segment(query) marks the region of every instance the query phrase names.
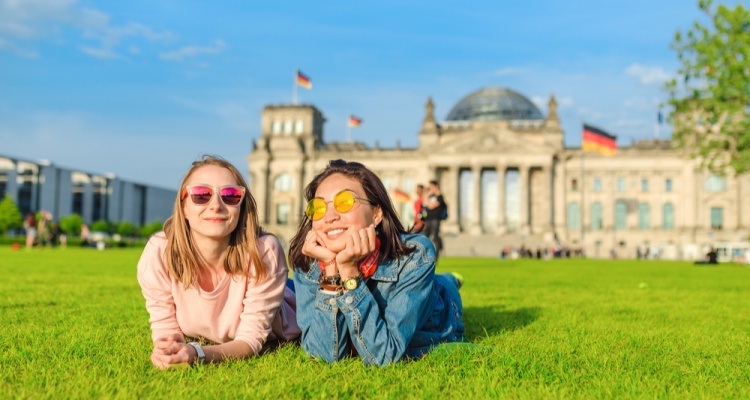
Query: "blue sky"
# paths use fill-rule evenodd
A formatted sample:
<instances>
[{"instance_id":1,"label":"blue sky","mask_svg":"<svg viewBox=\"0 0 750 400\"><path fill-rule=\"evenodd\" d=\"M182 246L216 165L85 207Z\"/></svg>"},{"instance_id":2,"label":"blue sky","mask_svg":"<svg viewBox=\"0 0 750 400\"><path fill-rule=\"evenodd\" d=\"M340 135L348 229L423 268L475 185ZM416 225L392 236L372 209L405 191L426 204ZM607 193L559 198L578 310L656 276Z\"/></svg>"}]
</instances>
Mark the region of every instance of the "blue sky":
<instances>
[{"instance_id":1,"label":"blue sky","mask_svg":"<svg viewBox=\"0 0 750 400\"><path fill-rule=\"evenodd\" d=\"M129 180L175 188L190 162L205 153L222 155L245 173L252 141L259 136L260 112L265 105L291 102L294 71L299 67L313 82L313 90L299 89L300 102L315 104L326 116L325 141L344 141L348 114L363 118L362 127L352 130L352 138L371 145L415 147L427 97L433 97L437 119L442 121L455 103L467 94L487 86L507 87L531 98L545 114L549 95L557 96L567 146L579 146L582 120L617 134L619 146L629 145L633 140L654 138L657 105L666 99L661 87L679 67L674 53L669 47L675 32L703 19L694 0L562 1L557 0L437 2L418 1L336 2L249 1L245 2L155 1L0 0L0 154L35 160L48 159L58 165L98 173L112 173ZM669 127L661 128L661 138L668 137Z\"/></svg>"}]
</instances>

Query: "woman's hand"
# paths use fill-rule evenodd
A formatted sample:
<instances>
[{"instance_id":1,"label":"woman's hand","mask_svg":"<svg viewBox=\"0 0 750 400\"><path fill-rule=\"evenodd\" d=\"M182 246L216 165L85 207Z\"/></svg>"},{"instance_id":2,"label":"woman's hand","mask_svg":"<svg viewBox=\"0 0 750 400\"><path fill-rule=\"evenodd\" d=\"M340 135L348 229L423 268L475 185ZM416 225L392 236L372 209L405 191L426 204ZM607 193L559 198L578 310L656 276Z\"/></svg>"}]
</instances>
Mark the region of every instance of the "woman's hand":
<instances>
[{"instance_id":1,"label":"woman's hand","mask_svg":"<svg viewBox=\"0 0 750 400\"><path fill-rule=\"evenodd\" d=\"M184 338L179 334L172 334L158 338L154 343L154 348L151 357L151 362L157 367L163 370L182 364L187 365L191 365L194 357L194 349L185 343Z\"/></svg>"},{"instance_id":2,"label":"woman's hand","mask_svg":"<svg viewBox=\"0 0 750 400\"><path fill-rule=\"evenodd\" d=\"M318 260L327 261L334 259L337 254L327 248L326 248L323 241L318 234L314 230L310 230L307 234L304 244L302 248L302 253L305 255Z\"/></svg>"},{"instance_id":3,"label":"woman's hand","mask_svg":"<svg viewBox=\"0 0 750 400\"><path fill-rule=\"evenodd\" d=\"M369 255L376 248L376 234L374 224L365 228L357 229L349 227L348 232L349 236L346 243L346 247L336 255L336 261L337 267L342 278L352 277L358 275L358 263Z\"/></svg>"}]
</instances>

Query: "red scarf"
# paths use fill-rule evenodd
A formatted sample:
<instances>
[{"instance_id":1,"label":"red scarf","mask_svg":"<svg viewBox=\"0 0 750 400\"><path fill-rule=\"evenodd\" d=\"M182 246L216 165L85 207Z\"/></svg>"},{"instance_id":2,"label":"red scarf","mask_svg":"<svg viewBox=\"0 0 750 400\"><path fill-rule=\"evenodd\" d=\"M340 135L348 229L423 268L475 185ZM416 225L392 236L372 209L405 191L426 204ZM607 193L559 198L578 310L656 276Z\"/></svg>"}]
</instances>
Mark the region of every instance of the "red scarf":
<instances>
[{"instance_id":1,"label":"red scarf","mask_svg":"<svg viewBox=\"0 0 750 400\"><path fill-rule=\"evenodd\" d=\"M371 277L377 269L379 253L381 244L380 239L376 236L376 244L375 248L366 258L359 262L358 267L364 279ZM319 260L318 262L321 270L321 274L325 273L326 266L332 263L325 264Z\"/></svg>"},{"instance_id":2,"label":"red scarf","mask_svg":"<svg viewBox=\"0 0 750 400\"><path fill-rule=\"evenodd\" d=\"M363 276L363 279L367 279L373 275L377 268L380 248L380 239L376 236L376 245L374 250L363 260L358 264L358 267Z\"/></svg>"}]
</instances>

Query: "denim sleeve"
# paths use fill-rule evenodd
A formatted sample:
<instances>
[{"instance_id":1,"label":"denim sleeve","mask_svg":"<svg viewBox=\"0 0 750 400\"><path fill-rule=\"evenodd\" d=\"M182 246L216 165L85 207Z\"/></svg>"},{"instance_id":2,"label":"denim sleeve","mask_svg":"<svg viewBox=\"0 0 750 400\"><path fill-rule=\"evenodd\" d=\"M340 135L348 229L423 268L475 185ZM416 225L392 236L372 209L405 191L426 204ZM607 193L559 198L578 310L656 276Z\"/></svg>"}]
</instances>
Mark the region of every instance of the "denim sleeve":
<instances>
[{"instance_id":1,"label":"denim sleeve","mask_svg":"<svg viewBox=\"0 0 750 400\"><path fill-rule=\"evenodd\" d=\"M407 257L394 261L401 264L399 276L387 294L387 304L382 312L367 285L362 285L357 289L335 298L352 339L352 344L366 365L385 365L398 362L404 355L413 337L429 315L428 309L431 305L431 293L434 285L435 253L432 244L426 239L418 244L416 250Z\"/></svg>"},{"instance_id":2,"label":"denim sleeve","mask_svg":"<svg viewBox=\"0 0 750 400\"><path fill-rule=\"evenodd\" d=\"M312 357L320 358L330 363L345 358L350 352L351 346L343 314L339 313L339 308L335 299L338 295L331 295L319 291L319 285L317 279L319 275L319 267L315 263L307 273L298 270L294 270L294 279L297 302L297 322L301 330L301 345L307 354Z\"/></svg>"}]
</instances>

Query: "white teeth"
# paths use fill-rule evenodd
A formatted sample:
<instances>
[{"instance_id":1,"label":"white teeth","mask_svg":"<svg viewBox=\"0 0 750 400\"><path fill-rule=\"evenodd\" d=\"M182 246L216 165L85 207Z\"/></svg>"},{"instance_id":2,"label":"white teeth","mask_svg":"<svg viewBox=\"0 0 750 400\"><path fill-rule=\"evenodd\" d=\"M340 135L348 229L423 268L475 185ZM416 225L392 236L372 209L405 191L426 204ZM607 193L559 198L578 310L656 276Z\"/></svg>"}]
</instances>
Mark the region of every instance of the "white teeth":
<instances>
[{"instance_id":1,"label":"white teeth","mask_svg":"<svg viewBox=\"0 0 750 400\"><path fill-rule=\"evenodd\" d=\"M327 234L328 236L332 236L337 235L344 232L346 230L344 229L336 229L334 230L328 231Z\"/></svg>"}]
</instances>

